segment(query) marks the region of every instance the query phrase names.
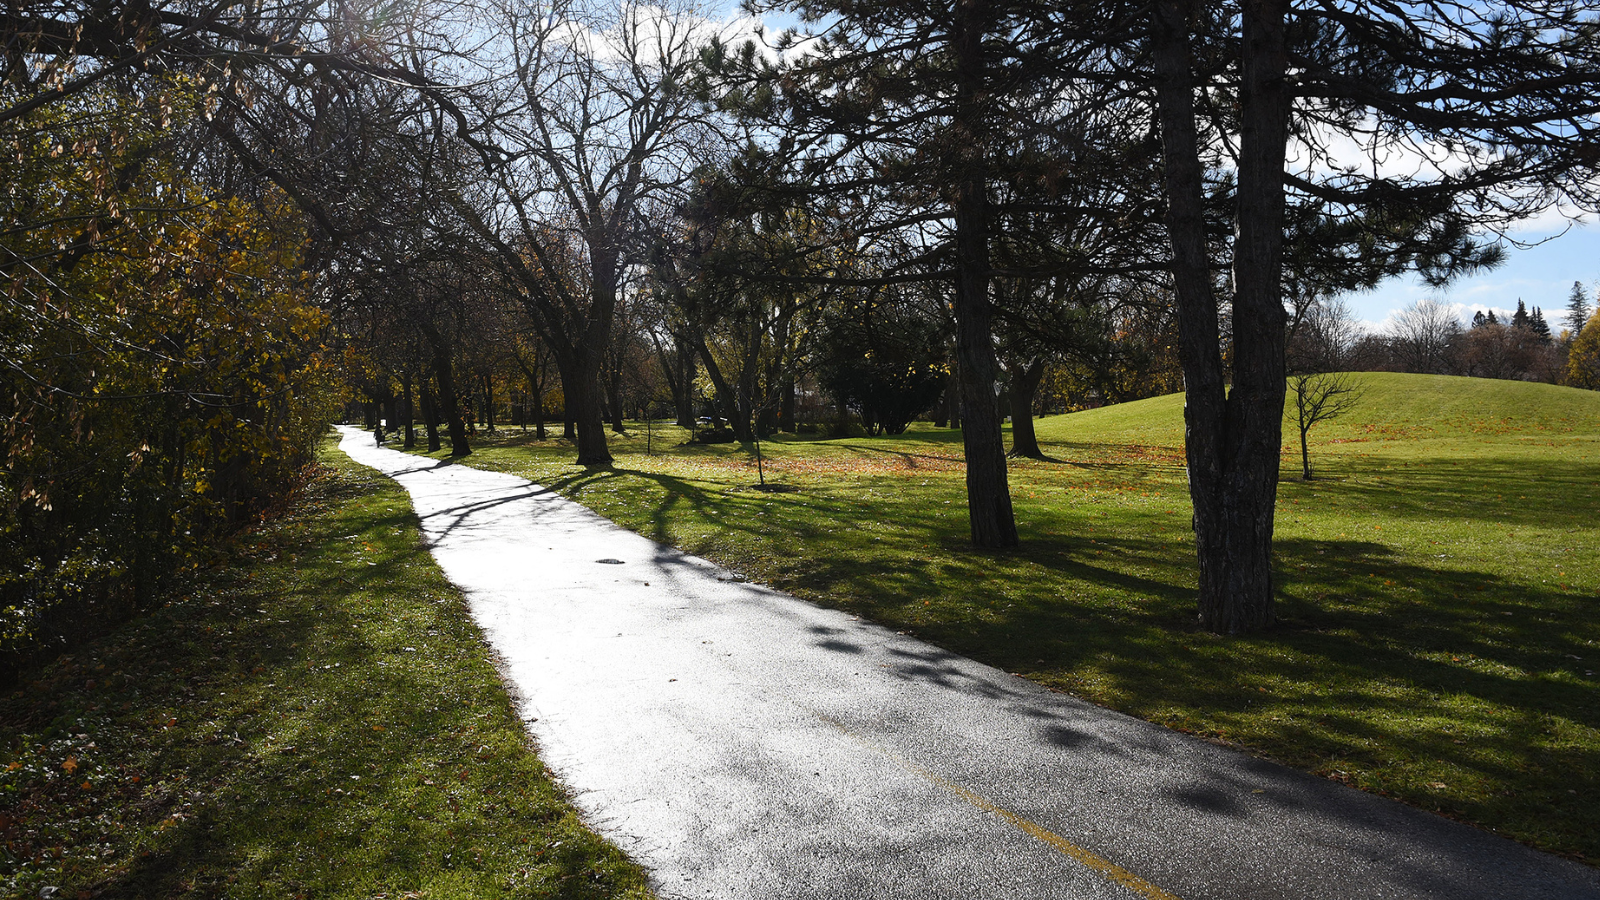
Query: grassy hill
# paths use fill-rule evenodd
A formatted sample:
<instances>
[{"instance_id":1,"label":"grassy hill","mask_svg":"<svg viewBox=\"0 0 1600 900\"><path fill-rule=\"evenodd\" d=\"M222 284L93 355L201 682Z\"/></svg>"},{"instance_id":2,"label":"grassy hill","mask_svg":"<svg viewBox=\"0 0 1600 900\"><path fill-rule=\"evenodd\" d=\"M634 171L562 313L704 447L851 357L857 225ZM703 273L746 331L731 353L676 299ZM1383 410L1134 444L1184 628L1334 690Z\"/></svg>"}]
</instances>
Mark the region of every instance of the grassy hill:
<instances>
[{"instance_id":1,"label":"grassy hill","mask_svg":"<svg viewBox=\"0 0 1600 900\"><path fill-rule=\"evenodd\" d=\"M923 425L900 437L767 441L767 477L797 488L792 494L750 490L758 475L750 447L681 445L676 429L635 429L614 442L617 465L604 471L573 467L570 446L511 433L487 441L466 463L516 472L558 490L641 532L688 549L816 602L837 606L1087 699L1480 825L1557 852L1600 861L1600 589L1600 394L1544 385L1398 374L1364 374L1361 407L1311 432L1315 481L1298 481L1298 449L1288 429L1275 542L1281 625L1265 634L1227 640L1194 628L1194 564L1182 451L1182 397L1171 396L1037 421L1048 461L1014 460L1010 480L1024 547L1004 554L968 549L959 434Z\"/></svg>"}]
</instances>

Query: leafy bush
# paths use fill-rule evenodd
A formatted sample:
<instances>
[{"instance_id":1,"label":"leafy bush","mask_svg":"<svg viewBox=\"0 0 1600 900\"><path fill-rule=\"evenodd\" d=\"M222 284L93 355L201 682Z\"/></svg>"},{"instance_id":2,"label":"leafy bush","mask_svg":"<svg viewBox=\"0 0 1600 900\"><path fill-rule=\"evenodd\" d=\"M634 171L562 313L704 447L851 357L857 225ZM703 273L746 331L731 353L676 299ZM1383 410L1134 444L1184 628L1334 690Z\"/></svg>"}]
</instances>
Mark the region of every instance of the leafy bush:
<instances>
[{"instance_id":1,"label":"leafy bush","mask_svg":"<svg viewBox=\"0 0 1600 900\"><path fill-rule=\"evenodd\" d=\"M329 416L321 340L327 317L315 306L298 256L304 239L286 202L269 194L251 203L213 196L170 159L162 120L194 113L194 93L177 81L159 95L102 89L6 124L2 138L15 151L10 190L0 198L0 258L8 264L8 289L0 304L0 404L7 422L0 443L0 678L29 649L86 632L139 606L168 574L193 564L218 535L257 514L294 482Z\"/></svg>"}]
</instances>

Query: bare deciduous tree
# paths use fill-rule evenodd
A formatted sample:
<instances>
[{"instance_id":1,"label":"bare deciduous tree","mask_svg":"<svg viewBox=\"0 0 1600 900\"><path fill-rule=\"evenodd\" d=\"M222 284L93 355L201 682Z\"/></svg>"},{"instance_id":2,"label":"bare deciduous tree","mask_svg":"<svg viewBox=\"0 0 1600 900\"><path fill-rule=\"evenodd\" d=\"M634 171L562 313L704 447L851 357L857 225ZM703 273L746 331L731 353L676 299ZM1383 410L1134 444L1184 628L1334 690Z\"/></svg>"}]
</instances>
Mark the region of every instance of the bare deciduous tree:
<instances>
[{"instance_id":1,"label":"bare deciduous tree","mask_svg":"<svg viewBox=\"0 0 1600 900\"><path fill-rule=\"evenodd\" d=\"M475 101L479 123L469 137L484 172L481 197L460 197L454 213L491 249L503 272L518 285L535 327L557 361L569 416L575 420L579 463L589 465L610 463L603 422L600 378L626 269L638 262L643 213L652 203L680 189L714 137L690 88L703 33L702 21L684 10L635 2L614 6L563 0L553 5L522 0L503 0L492 8L500 38L491 45L502 56L490 59Z\"/></svg>"},{"instance_id":2,"label":"bare deciduous tree","mask_svg":"<svg viewBox=\"0 0 1600 900\"><path fill-rule=\"evenodd\" d=\"M1308 432L1316 424L1337 418L1349 411L1360 401L1363 392L1349 373L1314 372L1291 375L1289 381L1289 390L1295 403L1302 461L1303 480L1313 479L1313 472L1309 463Z\"/></svg>"},{"instance_id":3,"label":"bare deciduous tree","mask_svg":"<svg viewBox=\"0 0 1600 900\"><path fill-rule=\"evenodd\" d=\"M1392 353L1407 372L1430 374L1450 374L1453 370L1452 352L1462 335L1462 326L1455 312L1448 306L1430 298L1416 302L1397 313L1388 329Z\"/></svg>"}]
</instances>

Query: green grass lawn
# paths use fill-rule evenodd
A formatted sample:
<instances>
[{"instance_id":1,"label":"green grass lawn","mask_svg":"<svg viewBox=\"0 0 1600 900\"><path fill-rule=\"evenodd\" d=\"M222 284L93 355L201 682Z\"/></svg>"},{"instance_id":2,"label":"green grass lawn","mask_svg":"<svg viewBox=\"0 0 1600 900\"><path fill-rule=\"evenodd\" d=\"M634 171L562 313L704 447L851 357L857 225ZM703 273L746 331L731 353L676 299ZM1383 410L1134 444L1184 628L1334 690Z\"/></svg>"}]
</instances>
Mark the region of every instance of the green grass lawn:
<instances>
[{"instance_id":1,"label":"green grass lawn","mask_svg":"<svg viewBox=\"0 0 1600 900\"><path fill-rule=\"evenodd\" d=\"M1315 481L1301 482L1292 422L1288 428L1276 523L1281 626L1258 636L1222 639L1195 629L1193 551L1182 455L1181 398L1173 396L1037 421L1048 462L1014 461L1011 482L1024 547L1004 554L969 550L959 434L922 425L897 438L767 441L768 478L797 487L794 493L756 492L754 458L748 446L682 446L683 432L656 425L647 456L644 427L614 438L615 467L588 470L572 465L572 447L513 431L479 441L467 464L516 473L557 489L629 527L816 602L845 609L1086 699L1492 829L1535 846L1592 862L1600 858L1600 657L1600 394L1544 385L1441 377L1361 375L1367 394L1358 410L1312 431Z\"/></svg>"},{"instance_id":2,"label":"green grass lawn","mask_svg":"<svg viewBox=\"0 0 1600 900\"><path fill-rule=\"evenodd\" d=\"M287 514L246 535L228 563L198 575L164 608L27 676L0 704L0 896L33 898L52 885L60 898L482 898L606 898L650 896L640 870L583 826L534 754L459 594L446 582L422 544L406 495L394 483L352 463L328 444L323 454L326 465Z\"/></svg>"}]
</instances>

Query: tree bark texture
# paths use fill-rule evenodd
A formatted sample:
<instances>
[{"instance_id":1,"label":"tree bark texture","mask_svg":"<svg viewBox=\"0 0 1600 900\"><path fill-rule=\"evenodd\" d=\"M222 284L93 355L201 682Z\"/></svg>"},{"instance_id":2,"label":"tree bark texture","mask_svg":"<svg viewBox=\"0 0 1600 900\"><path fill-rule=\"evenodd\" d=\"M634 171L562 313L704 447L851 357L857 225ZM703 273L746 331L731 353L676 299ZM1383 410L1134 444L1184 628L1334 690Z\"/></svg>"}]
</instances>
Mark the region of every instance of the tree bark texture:
<instances>
[{"instance_id":1,"label":"tree bark texture","mask_svg":"<svg viewBox=\"0 0 1600 900\"><path fill-rule=\"evenodd\" d=\"M790 375L785 377L780 387L781 397L778 416L778 428L779 432L796 433L796 390L794 378Z\"/></svg>"},{"instance_id":2,"label":"tree bark texture","mask_svg":"<svg viewBox=\"0 0 1600 900\"><path fill-rule=\"evenodd\" d=\"M1226 388L1218 332L1217 301L1212 291L1204 214L1204 186L1195 116L1189 30L1200 8L1195 0L1156 0L1153 34L1159 115L1163 135L1174 283L1179 303L1180 354L1185 376L1186 447L1199 569L1199 620L1204 629L1232 635L1264 628L1274 623L1271 549L1284 394L1284 313L1281 300L1281 260L1288 107L1285 0L1248 0L1244 3L1240 98L1241 140L1234 261L1233 388Z\"/></svg>"},{"instance_id":3,"label":"tree bark texture","mask_svg":"<svg viewBox=\"0 0 1600 900\"><path fill-rule=\"evenodd\" d=\"M437 354L434 359L434 374L438 389L438 411L446 426L451 447L450 452L452 457L471 455L467 428L456 392L451 361L448 354Z\"/></svg>"},{"instance_id":4,"label":"tree bark texture","mask_svg":"<svg viewBox=\"0 0 1600 900\"><path fill-rule=\"evenodd\" d=\"M578 450L578 464L587 466L608 465L613 461L607 446L600 376L603 353L590 348L580 348L575 351L557 352L556 357L561 376L568 436L576 442Z\"/></svg>"},{"instance_id":5,"label":"tree bark texture","mask_svg":"<svg viewBox=\"0 0 1600 900\"><path fill-rule=\"evenodd\" d=\"M608 466L613 460L606 445L605 423L601 413L602 405L598 371L590 377L576 380L566 392L566 401L575 429L575 438L579 449L578 464L588 466Z\"/></svg>"},{"instance_id":6,"label":"tree bark texture","mask_svg":"<svg viewBox=\"0 0 1600 900\"><path fill-rule=\"evenodd\" d=\"M1037 441L1032 412L1036 396L1046 368L1043 360L1037 360L1019 369L1010 386L1009 396L1012 425L1012 445L1011 456L1044 459L1044 455Z\"/></svg>"},{"instance_id":7,"label":"tree bark texture","mask_svg":"<svg viewBox=\"0 0 1600 900\"><path fill-rule=\"evenodd\" d=\"M961 177L955 188L953 207L956 260L955 312L961 393L964 408L963 435L970 531L974 545L983 548L1009 548L1019 544L1009 487L1000 416L994 393L998 364L994 350L992 328L993 309L990 301L989 206L981 88L984 74L983 31L977 21L979 0L961 0L957 4L952 38L957 77L956 119L958 128L967 131Z\"/></svg>"}]
</instances>

